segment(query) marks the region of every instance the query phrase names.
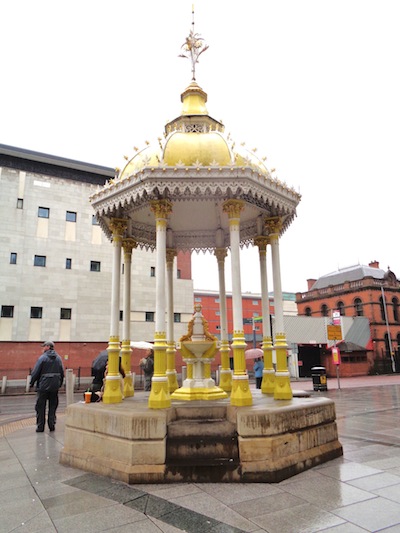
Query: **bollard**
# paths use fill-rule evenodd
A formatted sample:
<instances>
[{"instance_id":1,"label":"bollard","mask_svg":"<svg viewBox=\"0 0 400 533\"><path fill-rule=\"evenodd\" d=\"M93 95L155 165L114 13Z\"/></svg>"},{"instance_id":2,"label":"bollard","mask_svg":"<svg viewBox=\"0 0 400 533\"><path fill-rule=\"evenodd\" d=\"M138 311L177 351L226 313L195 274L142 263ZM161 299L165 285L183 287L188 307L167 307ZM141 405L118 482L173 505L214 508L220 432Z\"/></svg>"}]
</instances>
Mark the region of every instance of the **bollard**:
<instances>
[{"instance_id":1,"label":"bollard","mask_svg":"<svg viewBox=\"0 0 400 533\"><path fill-rule=\"evenodd\" d=\"M4 394L5 394L6 390L7 382L7 376L3 376L2 380L2 384L1 393Z\"/></svg>"},{"instance_id":2,"label":"bollard","mask_svg":"<svg viewBox=\"0 0 400 533\"><path fill-rule=\"evenodd\" d=\"M30 385L31 377L29 374L26 378L26 386L25 391L27 394L30 390Z\"/></svg>"},{"instance_id":3,"label":"bollard","mask_svg":"<svg viewBox=\"0 0 400 533\"><path fill-rule=\"evenodd\" d=\"M73 403L74 403L74 378L73 369L67 369L66 372L66 404L67 406Z\"/></svg>"}]
</instances>

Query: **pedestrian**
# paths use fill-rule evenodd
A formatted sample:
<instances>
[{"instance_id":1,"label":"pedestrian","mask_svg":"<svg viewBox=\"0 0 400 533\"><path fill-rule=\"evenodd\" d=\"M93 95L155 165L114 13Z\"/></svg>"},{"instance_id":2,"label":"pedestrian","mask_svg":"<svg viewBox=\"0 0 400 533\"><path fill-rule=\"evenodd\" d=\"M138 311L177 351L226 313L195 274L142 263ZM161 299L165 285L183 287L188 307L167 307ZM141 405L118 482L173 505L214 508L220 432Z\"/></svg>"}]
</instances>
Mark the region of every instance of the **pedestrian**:
<instances>
[{"instance_id":1,"label":"pedestrian","mask_svg":"<svg viewBox=\"0 0 400 533\"><path fill-rule=\"evenodd\" d=\"M262 358L256 358L254 362L253 368L256 381L256 387L257 389L261 389L263 374L264 364Z\"/></svg>"},{"instance_id":2,"label":"pedestrian","mask_svg":"<svg viewBox=\"0 0 400 533\"><path fill-rule=\"evenodd\" d=\"M145 377L145 381L144 390L149 392L151 389L151 383L154 372L154 353L153 349L149 349L146 357L141 359L139 365L143 372Z\"/></svg>"},{"instance_id":3,"label":"pedestrian","mask_svg":"<svg viewBox=\"0 0 400 533\"><path fill-rule=\"evenodd\" d=\"M39 358L35 365L31 375L30 387L36 383L36 389L37 393L35 410L36 408L37 422L36 432L44 432L46 417L46 405L48 400L48 417L47 419L49 430L54 432L56 421L56 412L58 405L58 392L64 380L64 369L61 357L57 353L54 349L54 343L51 341L47 341L42 344L43 349L43 353Z\"/></svg>"}]
</instances>

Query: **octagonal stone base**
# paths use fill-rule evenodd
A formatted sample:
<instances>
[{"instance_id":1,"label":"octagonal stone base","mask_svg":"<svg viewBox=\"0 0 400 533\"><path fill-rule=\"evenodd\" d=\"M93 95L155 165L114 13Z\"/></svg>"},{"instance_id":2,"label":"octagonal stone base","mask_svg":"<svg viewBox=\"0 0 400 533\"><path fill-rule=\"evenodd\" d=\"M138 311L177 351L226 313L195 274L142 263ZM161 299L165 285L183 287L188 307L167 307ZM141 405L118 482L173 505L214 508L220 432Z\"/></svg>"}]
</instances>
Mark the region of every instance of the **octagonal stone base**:
<instances>
[{"instance_id":1,"label":"octagonal stone base","mask_svg":"<svg viewBox=\"0 0 400 533\"><path fill-rule=\"evenodd\" d=\"M119 404L81 403L70 405L67 410L64 446L60 456L60 463L131 483L196 482L278 482L343 454L342 447L338 439L334 402L328 398L297 397L287 401L277 401L262 394L258 390L253 392L253 405L248 407L230 406L229 399L212 401L174 402L170 408L160 410L148 409L148 394L139 391Z\"/></svg>"}]
</instances>

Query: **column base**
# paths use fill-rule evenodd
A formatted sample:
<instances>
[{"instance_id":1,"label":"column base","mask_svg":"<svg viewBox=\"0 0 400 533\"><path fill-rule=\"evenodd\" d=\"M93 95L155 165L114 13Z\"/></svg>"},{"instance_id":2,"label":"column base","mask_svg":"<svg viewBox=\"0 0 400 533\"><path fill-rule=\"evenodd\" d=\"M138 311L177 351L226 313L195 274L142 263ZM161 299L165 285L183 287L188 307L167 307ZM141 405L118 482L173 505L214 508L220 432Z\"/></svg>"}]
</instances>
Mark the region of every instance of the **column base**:
<instances>
[{"instance_id":1,"label":"column base","mask_svg":"<svg viewBox=\"0 0 400 533\"><path fill-rule=\"evenodd\" d=\"M177 374L176 370L170 371L166 370L166 374L168 382L168 389L170 393L173 393L177 388L178 390L179 386L177 378Z\"/></svg>"},{"instance_id":2,"label":"column base","mask_svg":"<svg viewBox=\"0 0 400 533\"><path fill-rule=\"evenodd\" d=\"M220 374L220 381L219 385L222 390L226 392L230 392L232 389L232 372L229 368L228 370L221 369Z\"/></svg>"},{"instance_id":3,"label":"column base","mask_svg":"<svg viewBox=\"0 0 400 533\"><path fill-rule=\"evenodd\" d=\"M171 397L168 390L168 382L166 377L157 378L153 376L152 381L152 385L148 403L148 407L154 409L160 409L167 408L171 406Z\"/></svg>"},{"instance_id":4,"label":"column base","mask_svg":"<svg viewBox=\"0 0 400 533\"><path fill-rule=\"evenodd\" d=\"M102 401L106 404L121 403L123 398L121 387L121 379L120 375L115 376L111 375L107 375L106 378L104 394L103 393Z\"/></svg>"},{"instance_id":5,"label":"column base","mask_svg":"<svg viewBox=\"0 0 400 533\"><path fill-rule=\"evenodd\" d=\"M248 406L253 404L253 399L250 391L248 375L238 376L233 375L232 382L232 391L230 399L230 404L236 406Z\"/></svg>"},{"instance_id":6,"label":"column base","mask_svg":"<svg viewBox=\"0 0 400 533\"><path fill-rule=\"evenodd\" d=\"M275 372L272 368L271 370L264 370L263 372L263 376L261 390L263 394L273 395L275 390Z\"/></svg>"},{"instance_id":7,"label":"column base","mask_svg":"<svg viewBox=\"0 0 400 533\"><path fill-rule=\"evenodd\" d=\"M278 372L278 370L275 374L275 383L274 400L291 400L293 397L293 395L290 383L290 376L289 372Z\"/></svg>"},{"instance_id":8,"label":"column base","mask_svg":"<svg viewBox=\"0 0 400 533\"><path fill-rule=\"evenodd\" d=\"M126 374L124 380L123 393L125 398L134 396L134 392L133 379L134 375L130 372Z\"/></svg>"}]
</instances>

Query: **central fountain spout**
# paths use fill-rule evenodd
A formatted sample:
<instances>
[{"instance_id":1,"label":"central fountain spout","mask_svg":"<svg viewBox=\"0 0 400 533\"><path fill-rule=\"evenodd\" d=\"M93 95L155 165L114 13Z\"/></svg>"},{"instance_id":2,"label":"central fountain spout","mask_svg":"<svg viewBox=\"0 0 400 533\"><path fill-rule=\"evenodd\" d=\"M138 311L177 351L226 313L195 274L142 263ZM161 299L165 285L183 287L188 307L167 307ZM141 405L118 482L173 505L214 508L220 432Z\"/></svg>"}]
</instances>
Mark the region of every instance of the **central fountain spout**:
<instances>
[{"instance_id":1,"label":"central fountain spout","mask_svg":"<svg viewBox=\"0 0 400 533\"><path fill-rule=\"evenodd\" d=\"M173 392L171 396L172 399L188 400L209 400L213 399L226 398L228 394L220 388L216 386L214 380L211 376L211 363L214 359L215 354L217 350L217 338L208 332L208 324L202 314L202 305L196 304L194 310L194 314L188 325L188 334L180 338L182 356L187 365L187 378L183 381L182 386Z\"/></svg>"}]
</instances>

